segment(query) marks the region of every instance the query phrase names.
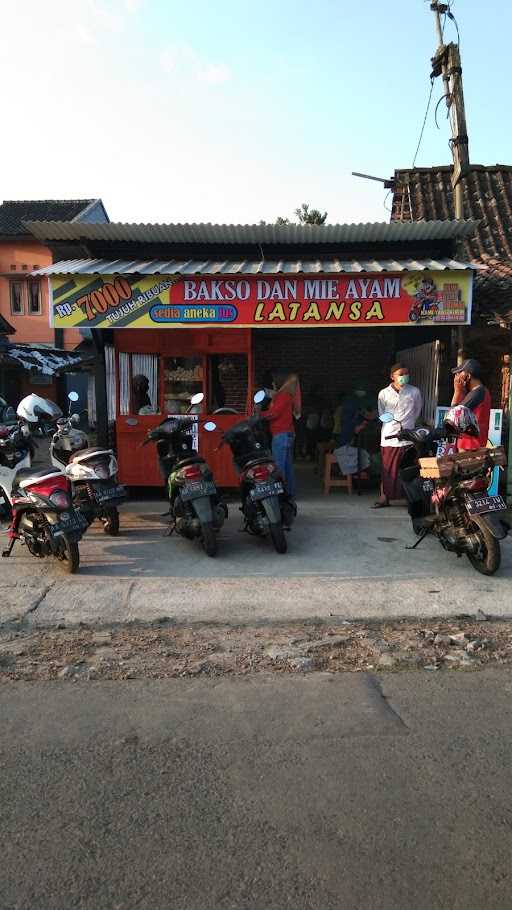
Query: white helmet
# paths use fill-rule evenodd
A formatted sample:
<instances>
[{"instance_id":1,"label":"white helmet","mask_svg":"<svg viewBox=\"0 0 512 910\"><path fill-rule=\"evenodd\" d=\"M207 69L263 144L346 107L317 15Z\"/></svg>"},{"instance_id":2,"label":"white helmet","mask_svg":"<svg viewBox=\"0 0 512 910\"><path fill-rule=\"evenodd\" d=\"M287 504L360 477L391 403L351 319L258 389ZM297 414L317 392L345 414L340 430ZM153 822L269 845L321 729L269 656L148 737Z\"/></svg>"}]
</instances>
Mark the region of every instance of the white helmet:
<instances>
[{"instance_id":1,"label":"white helmet","mask_svg":"<svg viewBox=\"0 0 512 910\"><path fill-rule=\"evenodd\" d=\"M62 415L60 408L52 402L41 397L35 394L30 394L23 399L19 404L17 410L18 417L30 423L36 423L41 420L52 420Z\"/></svg>"}]
</instances>

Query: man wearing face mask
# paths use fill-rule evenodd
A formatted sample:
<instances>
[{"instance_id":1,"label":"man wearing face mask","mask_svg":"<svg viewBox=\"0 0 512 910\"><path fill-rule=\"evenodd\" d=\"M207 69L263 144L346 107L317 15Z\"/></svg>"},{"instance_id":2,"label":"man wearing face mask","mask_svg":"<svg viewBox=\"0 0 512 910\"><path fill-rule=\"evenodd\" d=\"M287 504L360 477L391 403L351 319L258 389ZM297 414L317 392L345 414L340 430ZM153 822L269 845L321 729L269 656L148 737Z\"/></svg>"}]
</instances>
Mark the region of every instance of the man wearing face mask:
<instances>
[{"instance_id":1,"label":"man wearing face mask","mask_svg":"<svg viewBox=\"0 0 512 910\"><path fill-rule=\"evenodd\" d=\"M391 500L401 499L403 495L398 474L407 443L389 437L396 435L401 429L413 429L421 413L423 404L420 390L410 384L409 370L402 364L398 363L391 367L391 383L379 392L378 401L379 416L385 413L393 414L395 420L382 424L381 437L381 451L382 475L381 496L372 508L381 508L389 506Z\"/></svg>"}]
</instances>

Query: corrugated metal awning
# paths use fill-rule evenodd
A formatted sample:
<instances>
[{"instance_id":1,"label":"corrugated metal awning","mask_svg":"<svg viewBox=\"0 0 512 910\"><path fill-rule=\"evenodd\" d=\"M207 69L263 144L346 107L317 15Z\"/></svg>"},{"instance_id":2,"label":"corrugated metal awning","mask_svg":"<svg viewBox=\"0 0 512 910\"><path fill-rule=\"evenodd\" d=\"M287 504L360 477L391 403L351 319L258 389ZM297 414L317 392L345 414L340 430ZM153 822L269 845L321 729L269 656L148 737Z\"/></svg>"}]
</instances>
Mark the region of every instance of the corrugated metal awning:
<instances>
[{"instance_id":1,"label":"corrugated metal awning","mask_svg":"<svg viewBox=\"0 0 512 910\"><path fill-rule=\"evenodd\" d=\"M33 370L46 375L53 375L67 370L79 368L92 357L83 354L42 347L35 347L30 345L8 344L2 350L0 354L0 360L12 361L27 370Z\"/></svg>"},{"instance_id":2,"label":"corrugated metal awning","mask_svg":"<svg viewBox=\"0 0 512 910\"><path fill-rule=\"evenodd\" d=\"M477 223L473 221L456 221L442 221L361 223L356 224L312 225L291 224L287 225L266 224L246 225L201 223L195 224L144 224L25 221L25 226L40 242L57 241L89 241L179 244L334 244L396 242L430 242L460 239L470 236L475 232Z\"/></svg>"},{"instance_id":3,"label":"corrugated metal awning","mask_svg":"<svg viewBox=\"0 0 512 910\"><path fill-rule=\"evenodd\" d=\"M33 273L35 275L102 275L125 274L150 275L154 274L187 276L192 275L248 275L337 274L342 273L351 274L385 272L463 270L474 268L471 264L451 259L357 260L342 260L336 259L297 260L225 261L203 260L153 260L145 261L131 260L83 259L61 261Z\"/></svg>"}]
</instances>

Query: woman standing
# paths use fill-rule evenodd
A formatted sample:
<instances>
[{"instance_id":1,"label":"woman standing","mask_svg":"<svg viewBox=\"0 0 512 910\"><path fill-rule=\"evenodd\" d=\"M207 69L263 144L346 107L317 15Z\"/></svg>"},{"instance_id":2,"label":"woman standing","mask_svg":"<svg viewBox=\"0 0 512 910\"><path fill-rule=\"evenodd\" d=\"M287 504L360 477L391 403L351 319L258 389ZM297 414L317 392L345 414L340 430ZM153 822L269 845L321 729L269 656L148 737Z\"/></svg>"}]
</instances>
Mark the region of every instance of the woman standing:
<instances>
[{"instance_id":1,"label":"woman standing","mask_svg":"<svg viewBox=\"0 0 512 910\"><path fill-rule=\"evenodd\" d=\"M267 411L261 415L269 421L272 438L272 451L274 459L284 477L288 494L293 500L296 495L295 477L293 459L295 435L294 418L299 419L301 412L301 400L299 379L296 374L275 374L274 381L274 386L277 390Z\"/></svg>"}]
</instances>

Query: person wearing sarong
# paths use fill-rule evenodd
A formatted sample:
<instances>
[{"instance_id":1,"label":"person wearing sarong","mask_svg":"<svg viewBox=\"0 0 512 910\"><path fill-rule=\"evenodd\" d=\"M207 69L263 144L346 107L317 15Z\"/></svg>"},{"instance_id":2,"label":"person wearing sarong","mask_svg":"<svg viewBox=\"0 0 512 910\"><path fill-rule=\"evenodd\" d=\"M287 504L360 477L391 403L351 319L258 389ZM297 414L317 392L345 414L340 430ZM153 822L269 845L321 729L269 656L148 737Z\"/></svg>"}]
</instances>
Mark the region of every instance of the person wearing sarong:
<instances>
[{"instance_id":1,"label":"person wearing sarong","mask_svg":"<svg viewBox=\"0 0 512 910\"><path fill-rule=\"evenodd\" d=\"M381 450L382 472L381 496L372 508L381 508L389 506L390 501L402 499L403 495L398 474L407 443L396 439L389 438L399 433L400 429L413 429L421 413L423 404L420 390L410 384L409 370L400 362L391 367L391 383L379 392L378 401L379 416L385 413L393 414L393 420L382 424L381 437Z\"/></svg>"}]
</instances>

